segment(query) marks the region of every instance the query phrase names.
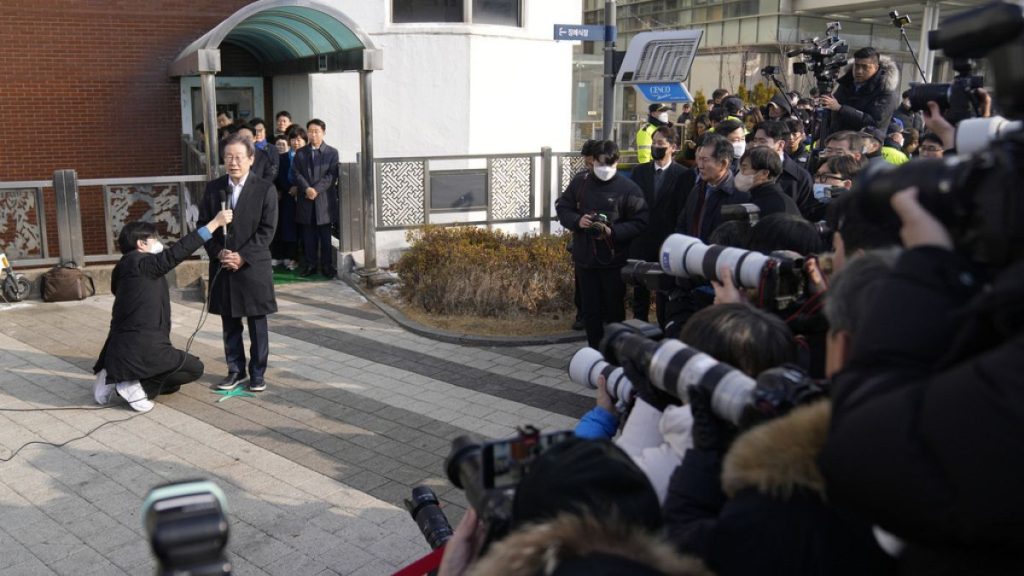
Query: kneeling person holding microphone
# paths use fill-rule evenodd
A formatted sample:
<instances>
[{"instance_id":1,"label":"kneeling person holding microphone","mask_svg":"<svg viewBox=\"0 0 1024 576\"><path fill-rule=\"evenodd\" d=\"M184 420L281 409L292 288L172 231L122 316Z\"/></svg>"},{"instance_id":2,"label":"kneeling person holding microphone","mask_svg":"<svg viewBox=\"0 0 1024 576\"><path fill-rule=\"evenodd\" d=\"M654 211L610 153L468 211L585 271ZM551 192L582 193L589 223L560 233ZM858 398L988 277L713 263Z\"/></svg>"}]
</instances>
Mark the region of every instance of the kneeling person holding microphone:
<instances>
[{"instance_id":1,"label":"kneeling person holding microphone","mask_svg":"<svg viewBox=\"0 0 1024 576\"><path fill-rule=\"evenodd\" d=\"M96 379L93 390L97 404L108 404L115 392L127 401L134 410L147 413L154 405L151 399L159 394L175 392L183 384L197 380L204 372L204 365L197 357L175 348L170 341L170 310L169 293L165 275L200 248L212 237L213 232L231 222L233 217L232 210L222 210L203 227L193 231L165 250L157 235L156 227L150 222L133 222L126 225L119 234L118 244L123 255L112 273L111 293L115 295L110 328L106 341L94 368Z\"/></svg>"}]
</instances>

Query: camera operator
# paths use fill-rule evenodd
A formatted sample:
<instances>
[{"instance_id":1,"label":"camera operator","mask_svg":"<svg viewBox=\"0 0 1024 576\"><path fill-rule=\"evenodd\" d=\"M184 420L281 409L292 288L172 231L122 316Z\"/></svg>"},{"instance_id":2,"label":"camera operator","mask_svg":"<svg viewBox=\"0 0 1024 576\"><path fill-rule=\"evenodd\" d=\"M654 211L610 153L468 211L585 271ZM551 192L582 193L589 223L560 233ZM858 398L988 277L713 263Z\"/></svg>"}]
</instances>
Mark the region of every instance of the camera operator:
<instances>
[{"instance_id":1,"label":"camera operator","mask_svg":"<svg viewBox=\"0 0 1024 576\"><path fill-rule=\"evenodd\" d=\"M830 404L821 397L821 387L807 381L799 371L785 367L765 371L757 378L757 387L771 391L778 402L772 414L747 414L738 429L718 416L701 394L692 395L693 445L672 477L664 510L668 532L680 549L701 556L719 576L757 574L827 574L831 575L894 574L894 561L886 556L872 536L872 526L851 510L836 506L825 497L825 482L816 460L827 438ZM829 376L839 370L860 327L859 323L873 304L873 292L897 259L895 251L869 253L837 276L824 306L831 325L828 338Z\"/></svg>"},{"instance_id":2,"label":"camera operator","mask_svg":"<svg viewBox=\"0 0 1024 576\"><path fill-rule=\"evenodd\" d=\"M890 201L903 223L901 234L906 250L888 279L879 283L875 300L853 344L853 352L845 370L836 377L832 426L821 461L832 501L855 508L908 543L901 558L912 574L1015 574L1020 572L1019 550L1024 543L1024 473L1021 437L1024 430L1024 389L1020 384L1022 349L1021 294L1024 289L1024 262L1017 258L999 272L987 290L954 249L949 231L918 202L916 188L896 193Z\"/></svg>"},{"instance_id":3,"label":"camera operator","mask_svg":"<svg viewBox=\"0 0 1024 576\"><path fill-rule=\"evenodd\" d=\"M652 161L635 167L632 171L631 178L643 190L644 199L649 209L649 224L630 244L630 257L646 261L657 261L659 249L662 243L673 231L688 194L695 184L696 173L673 161L678 146L675 129L661 127L653 134ZM633 286L632 310L634 318L647 321L650 304L650 291L642 286ZM665 296L659 292L656 296L656 309L659 325L665 327Z\"/></svg>"},{"instance_id":4,"label":"camera operator","mask_svg":"<svg viewBox=\"0 0 1024 576\"><path fill-rule=\"evenodd\" d=\"M662 521L657 498L645 476L624 452L609 441L571 439L558 443L541 453L515 489L512 506L511 533L494 543L477 559L485 532L473 507L469 508L447 545L438 574L442 576L480 575L485 576L534 576L538 574L638 574L692 576L710 576L699 561L678 555L657 533Z\"/></svg>"},{"instance_id":5,"label":"camera operator","mask_svg":"<svg viewBox=\"0 0 1024 576\"><path fill-rule=\"evenodd\" d=\"M778 180L778 184L783 191L793 199L802 214L807 215L816 208L817 203L813 195L813 181L808 170L787 157L784 152L789 143L789 131L784 122L774 121L767 121L760 124L757 128L752 141L752 145L767 146L774 150L782 162L783 171Z\"/></svg>"},{"instance_id":6,"label":"camera operator","mask_svg":"<svg viewBox=\"0 0 1024 576\"><path fill-rule=\"evenodd\" d=\"M641 190L633 181L617 174L618 148L614 141L598 142L592 149L595 161L591 172L593 177L574 179L555 203L559 221L566 228L573 231L573 257L579 282L583 315L588 342L593 347L597 346L603 336L603 323L623 321L625 314L624 305L625 287L620 276L620 270L625 263L630 242L644 230L648 221L648 209Z\"/></svg>"},{"instance_id":7,"label":"camera operator","mask_svg":"<svg viewBox=\"0 0 1024 576\"><path fill-rule=\"evenodd\" d=\"M900 102L897 90L899 86L899 74L897 66L889 57L881 56L874 48L866 47L855 52L852 66L848 66L837 82L838 86L833 95L821 95L821 104L830 110L832 115L830 127L831 132L846 130L857 131L865 127L887 127L893 114Z\"/></svg>"}]
</instances>

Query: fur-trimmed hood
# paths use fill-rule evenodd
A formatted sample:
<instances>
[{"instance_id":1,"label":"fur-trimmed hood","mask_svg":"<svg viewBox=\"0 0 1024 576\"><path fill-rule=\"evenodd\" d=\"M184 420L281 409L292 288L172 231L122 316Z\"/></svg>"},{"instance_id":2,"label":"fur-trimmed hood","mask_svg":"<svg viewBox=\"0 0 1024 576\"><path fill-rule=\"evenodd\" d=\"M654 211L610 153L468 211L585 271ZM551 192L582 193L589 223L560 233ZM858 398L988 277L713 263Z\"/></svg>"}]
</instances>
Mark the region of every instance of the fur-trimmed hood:
<instances>
[{"instance_id":1,"label":"fur-trimmed hood","mask_svg":"<svg viewBox=\"0 0 1024 576\"><path fill-rule=\"evenodd\" d=\"M825 400L797 408L785 416L758 426L745 433L734 442L723 462L722 475L722 484L724 492L731 497L743 489L756 488L760 493L779 498L787 498L798 488L808 489L825 499L825 483L816 461L826 442L831 414L831 403Z\"/></svg>"},{"instance_id":2,"label":"fur-trimmed hood","mask_svg":"<svg viewBox=\"0 0 1024 576\"><path fill-rule=\"evenodd\" d=\"M552 574L561 563L569 559L586 557L591 554L620 557L666 575L679 576L712 576L700 560L681 556L668 544L637 528L613 521L600 522L594 518L562 513L552 521L524 528L495 543L485 556L475 563L468 572L468 576L536 576Z\"/></svg>"},{"instance_id":3,"label":"fur-trimmed hood","mask_svg":"<svg viewBox=\"0 0 1024 576\"><path fill-rule=\"evenodd\" d=\"M889 56L879 55L879 69L875 76L868 81L868 84L880 83L880 90L886 92L893 92L897 91L900 85L900 75L899 70L895 62ZM850 58L839 76L838 83L852 86L854 84L853 71L854 58Z\"/></svg>"}]
</instances>

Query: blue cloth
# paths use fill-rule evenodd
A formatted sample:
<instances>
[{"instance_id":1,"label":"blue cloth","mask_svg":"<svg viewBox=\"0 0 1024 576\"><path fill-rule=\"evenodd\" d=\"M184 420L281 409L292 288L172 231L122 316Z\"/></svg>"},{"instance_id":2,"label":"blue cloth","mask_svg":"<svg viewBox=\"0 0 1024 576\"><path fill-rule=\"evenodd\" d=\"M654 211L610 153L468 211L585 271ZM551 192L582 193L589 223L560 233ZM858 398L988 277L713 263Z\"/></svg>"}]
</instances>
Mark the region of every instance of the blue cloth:
<instances>
[{"instance_id":1,"label":"blue cloth","mask_svg":"<svg viewBox=\"0 0 1024 576\"><path fill-rule=\"evenodd\" d=\"M601 407L595 407L583 416L577 425L574 432L577 437L584 439L610 439L614 436L618 426L618 417Z\"/></svg>"},{"instance_id":2,"label":"blue cloth","mask_svg":"<svg viewBox=\"0 0 1024 576\"><path fill-rule=\"evenodd\" d=\"M198 232L204 243L212 238L212 233L205 227L199 227Z\"/></svg>"}]
</instances>

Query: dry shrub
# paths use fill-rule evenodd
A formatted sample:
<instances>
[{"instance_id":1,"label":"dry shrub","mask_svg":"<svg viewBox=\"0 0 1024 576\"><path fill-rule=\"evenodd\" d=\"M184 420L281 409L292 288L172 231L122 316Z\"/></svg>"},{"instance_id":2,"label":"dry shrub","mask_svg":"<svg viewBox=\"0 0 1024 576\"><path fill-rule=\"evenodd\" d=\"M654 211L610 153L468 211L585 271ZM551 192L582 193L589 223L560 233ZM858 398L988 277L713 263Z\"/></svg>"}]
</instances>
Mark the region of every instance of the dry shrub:
<instances>
[{"instance_id":1,"label":"dry shrub","mask_svg":"<svg viewBox=\"0 0 1024 576\"><path fill-rule=\"evenodd\" d=\"M571 310L573 303L573 275L570 255L566 251L565 236L526 235L520 236L473 227L450 227L428 226L409 231L406 237L412 247L396 262L395 269L401 280L401 296L408 303L419 306L429 313L450 315L467 314L491 317L507 317L523 314L561 314Z\"/></svg>"}]
</instances>

